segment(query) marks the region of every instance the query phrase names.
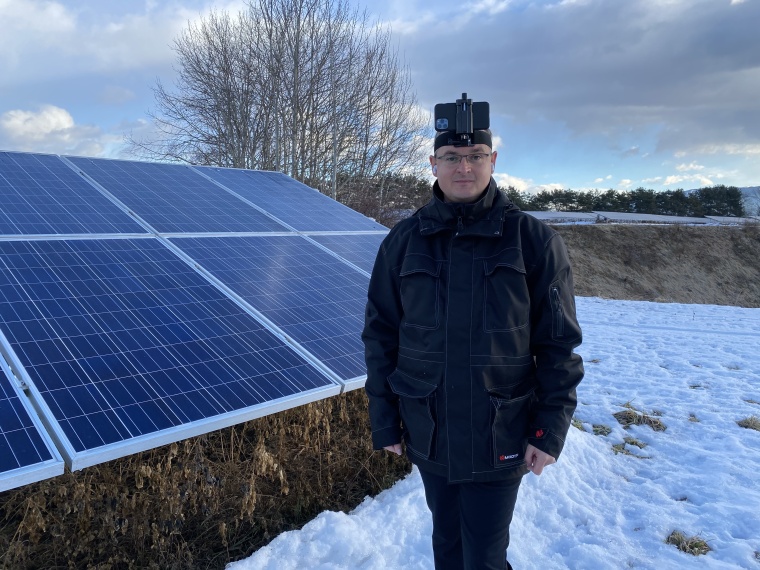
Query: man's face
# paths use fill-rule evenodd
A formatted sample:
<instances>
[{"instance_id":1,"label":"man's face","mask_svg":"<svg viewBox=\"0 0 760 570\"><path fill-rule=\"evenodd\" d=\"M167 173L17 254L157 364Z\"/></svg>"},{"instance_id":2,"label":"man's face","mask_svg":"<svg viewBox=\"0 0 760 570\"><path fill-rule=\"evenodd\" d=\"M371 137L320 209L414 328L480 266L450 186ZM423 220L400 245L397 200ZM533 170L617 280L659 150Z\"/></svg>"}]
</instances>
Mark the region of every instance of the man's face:
<instances>
[{"instance_id":1,"label":"man's face","mask_svg":"<svg viewBox=\"0 0 760 570\"><path fill-rule=\"evenodd\" d=\"M446 201L466 203L474 201L488 185L496 162L497 153L483 143L467 147L442 146L430 158L430 162ZM469 157L470 159L459 157Z\"/></svg>"}]
</instances>

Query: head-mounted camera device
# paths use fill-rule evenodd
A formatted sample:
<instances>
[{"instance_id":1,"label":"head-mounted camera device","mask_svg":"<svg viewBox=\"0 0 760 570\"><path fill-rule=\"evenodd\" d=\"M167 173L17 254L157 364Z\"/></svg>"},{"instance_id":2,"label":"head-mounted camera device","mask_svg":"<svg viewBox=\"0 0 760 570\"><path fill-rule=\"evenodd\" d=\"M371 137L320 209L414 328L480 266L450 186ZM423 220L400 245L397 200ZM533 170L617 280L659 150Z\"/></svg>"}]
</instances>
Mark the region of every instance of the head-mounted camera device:
<instances>
[{"instance_id":1,"label":"head-mounted camera device","mask_svg":"<svg viewBox=\"0 0 760 570\"><path fill-rule=\"evenodd\" d=\"M490 128L489 102L472 102L464 92L461 99L457 99L456 103L446 103L436 104L434 109L435 129L438 133L435 138L434 151L443 146L472 146L478 144L484 144L491 148L492 142L490 133L486 130Z\"/></svg>"}]
</instances>

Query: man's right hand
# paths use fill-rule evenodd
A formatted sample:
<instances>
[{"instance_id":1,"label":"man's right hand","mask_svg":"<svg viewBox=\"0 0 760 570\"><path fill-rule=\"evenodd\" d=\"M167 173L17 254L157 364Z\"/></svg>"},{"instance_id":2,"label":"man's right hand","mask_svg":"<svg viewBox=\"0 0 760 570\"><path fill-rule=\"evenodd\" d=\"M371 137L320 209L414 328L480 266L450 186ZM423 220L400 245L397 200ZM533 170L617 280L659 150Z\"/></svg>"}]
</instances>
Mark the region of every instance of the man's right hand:
<instances>
[{"instance_id":1,"label":"man's right hand","mask_svg":"<svg viewBox=\"0 0 760 570\"><path fill-rule=\"evenodd\" d=\"M384 449L390 452L392 452L400 456L402 453L402 448L401 443L397 443L389 446L385 446Z\"/></svg>"}]
</instances>

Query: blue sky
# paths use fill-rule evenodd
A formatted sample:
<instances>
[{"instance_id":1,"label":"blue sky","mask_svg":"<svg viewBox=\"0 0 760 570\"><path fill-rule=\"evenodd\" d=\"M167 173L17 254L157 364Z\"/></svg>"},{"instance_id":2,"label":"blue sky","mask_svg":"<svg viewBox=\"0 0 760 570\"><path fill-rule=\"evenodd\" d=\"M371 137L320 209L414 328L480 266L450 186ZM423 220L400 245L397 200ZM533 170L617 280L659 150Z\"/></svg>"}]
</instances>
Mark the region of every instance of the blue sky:
<instances>
[{"instance_id":1,"label":"blue sky","mask_svg":"<svg viewBox=\"0 0 760 570\"><path fill-rule=\"evenodd\" d=\"M547 188L686 189L715 184L752 186L760 184L760 0L435 0L354 0L369 11L372 20L391 26L399 50L411 73L419 104L429 112L438 102L452 102L463 93L491 104L491 122L498 141L497 180L526 191ZM116 157L123 156L124 135L150 129L147 111L154 107L152 88L158 79L170 86L174 78L172 40L187 24L214 9L237 12L245 2L235 1L0 0L0 149Z\"/></svg>"}]
</instances>

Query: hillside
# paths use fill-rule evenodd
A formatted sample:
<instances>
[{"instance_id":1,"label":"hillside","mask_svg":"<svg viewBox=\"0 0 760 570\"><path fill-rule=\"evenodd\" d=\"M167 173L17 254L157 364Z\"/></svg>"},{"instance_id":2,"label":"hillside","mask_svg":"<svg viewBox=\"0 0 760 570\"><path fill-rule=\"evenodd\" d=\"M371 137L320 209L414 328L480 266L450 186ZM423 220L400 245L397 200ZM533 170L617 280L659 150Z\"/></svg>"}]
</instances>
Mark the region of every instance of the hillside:
<instances>
[{"instance_id":1,"label":"hillside","mask_svg":"<svg viewBox=\"0 0 760 570\"><path fill-rule=\"evenodd\" d=\"M760 307L760 224L743 227L704 227L669 225L594 225L555 226L567 244L574 270L577 295L618 299Z\"/></svg>"},{"instance_id":2,"label":"hillside","mask_svg":"<svg viewBox=\"0 0 760 570\"><path fill-rule=\"evenodd\" d=\"M389 487L410 469L406 461L371 450L364 393L360 390L202 436L72 473L0 494L0 568L223 568L227 562L243 558L283 531L299 527L324 510L351 510L366 497ZM605 298L760 307L760 226L731 227L650 226L597 224L556 226L567 244L574 267L577 295Z\"/></svg>"}]
</instances>

